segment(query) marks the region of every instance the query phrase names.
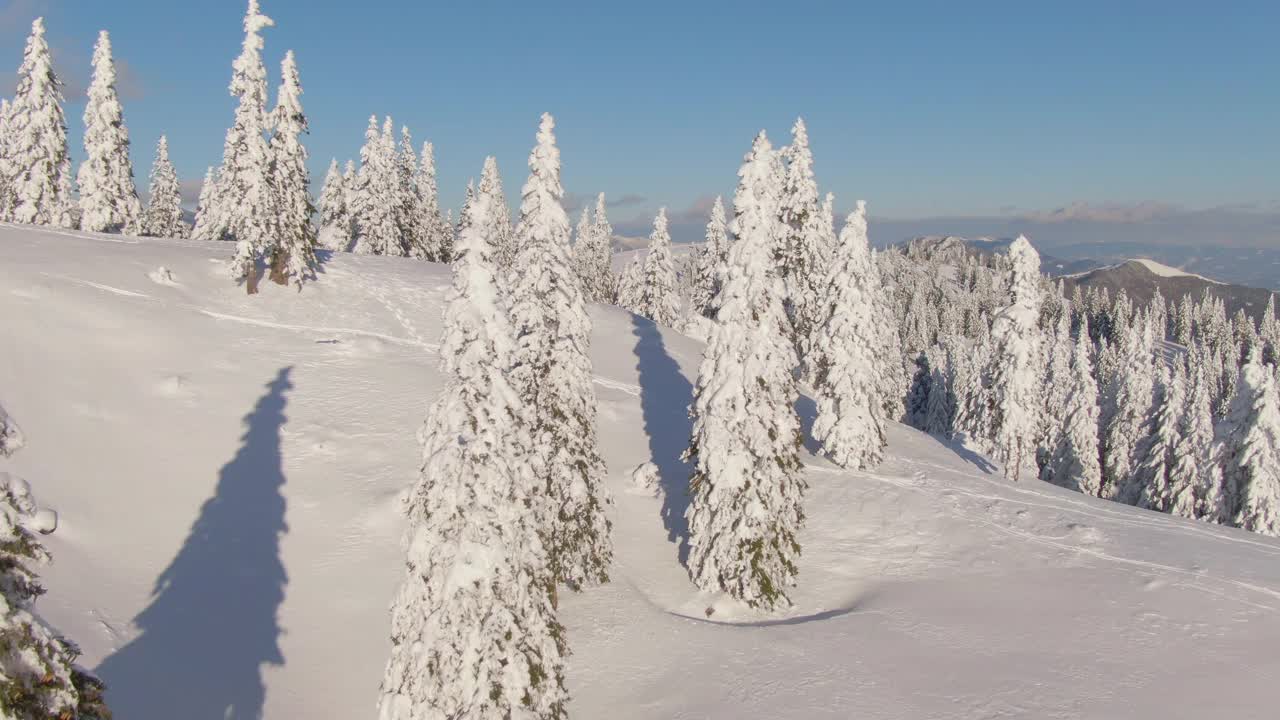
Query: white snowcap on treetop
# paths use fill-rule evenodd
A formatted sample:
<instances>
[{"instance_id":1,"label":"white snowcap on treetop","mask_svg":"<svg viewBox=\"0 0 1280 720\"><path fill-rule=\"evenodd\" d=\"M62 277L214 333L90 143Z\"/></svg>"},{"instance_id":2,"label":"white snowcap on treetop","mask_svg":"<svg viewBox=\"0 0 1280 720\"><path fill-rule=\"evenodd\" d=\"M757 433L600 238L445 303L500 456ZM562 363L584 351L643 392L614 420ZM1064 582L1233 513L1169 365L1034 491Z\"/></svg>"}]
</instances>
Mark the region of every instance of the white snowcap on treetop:
<instances>
[{"instance_id":1,"label":"white snowcap on treetop","mask_svg":"<svg viewBox=\"0 0 1280 720\"><path fill-rule=\"evenodd\" d=\"M269 17L261 13L259 0L249 0L248 7L244 20L244 28L246 33L250 34L254 34L263 29L274 26L274 21Z\"/></svg>"}]
</instances>

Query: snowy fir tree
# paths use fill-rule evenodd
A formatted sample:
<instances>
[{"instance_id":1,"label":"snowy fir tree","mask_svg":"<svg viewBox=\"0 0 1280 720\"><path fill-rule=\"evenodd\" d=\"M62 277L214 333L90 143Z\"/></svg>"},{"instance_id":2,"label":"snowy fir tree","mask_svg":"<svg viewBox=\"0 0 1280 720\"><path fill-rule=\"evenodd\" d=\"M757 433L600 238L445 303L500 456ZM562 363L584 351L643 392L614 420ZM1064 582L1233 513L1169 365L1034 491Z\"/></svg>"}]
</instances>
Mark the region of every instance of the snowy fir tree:
<instances>
[{"instance_id":1,"label":"snowy fir tree","mask_svg":"<svg viewBox=\"0 0 1280 720\"><path fill-rule=\"evenodd\" d=\"M320 246L335 252L350 251L352 239L352 220L347 202L348 195L343 175L339 170L336 159L332 159L326 174L318 206L320 227L317 240Z\"/></svg>"},{"instance_id":2,"label":"snowy fir tree","mask_svg":"<svg viewBox=\"0 0 1280 720\"><path fill-rule=\"evenodd\" d=\"M713 321L716 317L715 300L720 291L721 279L726 266L729 245L725 212L721 197L717 196L712 206L710 218L706 228L704 245L698 252L691 302L693 312Z\"/></svg>"},{"instance_id":3,"label":"snowy fir tree","mask_svg":"<svg viewBox=\"0 0 1280 720\"><path fill-rule=\"evenodd\" d=\"M1132 327L1121 332L1114 347L1117 360L1108 380L1110 409L1102 431L1104 467L1104 497L1129 504L1136 504L1141 492L1141 481L1135 471L1146 439L1154 394L1154 366L1152 362L1152 338L1149 319L1140 313Z\"/></svg>"},{"instance_id":4,"label":"snowy fir tree","mask_svg":"<svg viewBox=\"0 0 1280 720\"><path fill-rule=\"evenodd\" d=\"M617 306L634 313L639 314L639 298L643 282L643 275L644 265L643 260L639 254L634 254L623 270L618 279L615 301Z\"/></svg>"},{"instance_id":5,"label":"snowy fir tree","mask_svg":"<svg viewBox=\"0 0 1280 720\"><path fill-rule=\"evenodd\" d=\"M421 194L417 186L418 158L413 146L411 134L407 126L402 126L400 143L395 158L397 199L395 211L396 221L400 235L401 252L404 256L425 259L429 253L427 246L428 236Z\"/></svg>"},{"instance_id":6,"label":"snowy fir tree","mask_svg":"<svg viewBox=\"0 0 1280 720\"><path fill-rule=\"evenodd\" d=\"M66 124L62 106L61 82L53 70L51 54L46 38L43 18L37 18L27 39L22 63L17 74L17 86L5 119L3 179L5 190L0 208L0 219L21 223L75 227L74 200L71 196L71 163L68 149Z\"/></svg>"},{"instance_id":7,"label":"snowy fir tree","mask_svg":"<svg viewBox=\"0 0 1280 720\"><path fill-rule=\"evenodd\" d=\"M371 116L366 130L365 143L360 152L361 162L354 190L353 212L356 228L355 254L395 255L400 253L399 228L396 221L397 179L393 143L390 137L391 119L387 118L380 133L377 116Z\"/></svg>"},{"instance_id":8,"label":"snowy fir tree","mask_svg":"<svg viewBox=\"0 0 1280 720\"><path fill-rule=\"evenodd\" d=\"M218 212L216 201L217 187L217 172L215 168L208 167L201 186L197 201L197 210L194 225L190 234L193 239L202 240L211 240L211 230L219 221L214 218Z\"/></svg>"},{"instance_id":9,"label":"snowy fir tree","mask_svg":"<svg viewBox=\"0 0 1280 720\"><path fill-rule=\"evenodd\" d=\"M531 410L531 431L539 483L548 497L549 515L542 523L555 577L573 587L607 581L613 550L607 511L612 502L604 485L605 466L596 442L596 404L589 351L591 321L571 263L569 222L562 205L563 189L560 180L560 154L555 142L553 117L543 114L537 136L537 143L529 158L530 175L523 188L519 222L515 230L518 251L511 291L511 311L517 339L514 376L517 391Z\"/></svg>"},{"instance_id":10,"label":"snowy fir tree","mask_svg":"<svg viewBox=\"0 0 1280 720\"><path fill-rule=\"evenodd\" d=\"M271 184L271 150L266 137L271 121L266 108L268 99L267 74L261 55L264 44L261 31L274 25L273 21L262 13L257 0L250 0L244 22L245 35L241 54L234 62L230 93L239 100L233 123L225 135L223 160L211 198L211 213L208 219L197 218L196 238L210 240L232 240L236 242L236 251L230 265L233 279L245 282L246 292L257 293L258 261L271 252L279 229L279 214Z\"/></svg>"},{"instance_id":11,"label":"snowy fir tree","mask_svg":"<svg viewBox=\"0 0 1280 720\"><path fill-rule=\"evenodd\" d=\"M423 145L420 158L420 164L415 184L420 195L420 205L423 218L423 231L426 235L423 244L425 259L433 262L448 263L452 256L453 234L452 222L443 217L439 205L437 180L434 156L434 146L428 142ZM500 235L495 241L500 267L504 261L504 242ZM507 215L509 224L509 216L504 197L501 207L494 206L493 213ZM501 195L501 182L497 181L495 192ZM494 163L494 175L496 180L497 167Z\"/></svg>"},{"instance_id":12,"label":"snowy fir tree","mask_svg":"<svg viewBox=\"0 0 1280 720\"><path fill-rule=\"evenodd\" d=\"M34 611L35 600L45 592L33 567L48 563L51 557L36 534L52 532L54 523L38 508L26 482L5 472L0 473L0 639L4 652L0 654L0 717L19 719L109 720L111 715L103 702L103 684L75 663L80 650L44 622ZM0 457L7 457L22 447L22 434L4 409L0 406Z\"/></svg>"},{"instance_id":13,"label":"snowy fir tree","mask_svg":"<svg viewBox=\"0 0 1280 720\"><path fill-rule=\"evenodd\" d=\"M874 250L872 256L878 279L878 284L882 289L875 298L877 306L876 316L878 320L876 336L877 356L888 360L879 365L878 392L886 419L892 420L901 418L904 412L904 396L909 378L905 364L900 361L903 357L900 328L893 310L892 292L884 285L884 274Z\"/></svg>"},{"instance_id":14,"label":"snowy fir tree","mask_svg":"<svg viewBox=\"0 0 1280 720\"><path fill-rule=\"evenodd\" d=\"M827 252L830 247L823 225L816 182L813 171L813 158L804 121L800 117L792 128L792 143L785 151L786 171L779 202L780 218L783 224L781 273L786 285L786 305L804 377L813 376L807 357L809 344L815 326L822 322L819 309L829 266Z\"/></svg>"},{"instance_id":15,"label":"snowy fir tree","mask_svg":"<svg viewBox=\"0 0 1280 720\"><path fill-rule=\"evenodd\" d=\"M887 359L877 355L877 320L875 297L880 291L868 244L865 202L859 201L856 210L850 214L840 235L840 243L821 298L829 305L819 312L824 321L812 335L812 345L818 413L811 433L826 455L839 466L858 469L875 466L881 461L886 443L884 409L877 390L880 367ZM927 394L920 409L922 418L927 410ZM930 370L926 376L926 382L933 376Z\"/></svg>"},{"instance_id":16,"label":"snowy fir tree","mask_svg":"<svg viewBox=\"0 0 1280 720\"><path fill-rule=\"evenodd\" d=\"M925 429L925 419L928 409L934 375L933 367L927 352L919 352L914 361L915 369L912 376L905 402L904 423L919 429Z\"/></svg>"},{"instance_id":17,"label":"snowy fir tree","mask_svg":"<svg viewBox=\"0 0 1280 720\"><path fill-rule=\"evenodd\" d=\"M1219 430L1224 479L1225 518L1239 527L1266 535L1280 536L1280 394L1273 369L1262 363L1258 352L1254 352L1241 369L1237 393Z\"/></svg>"},{"instance_id":18,"label":"snowy fir tree","mask_svg":"<svg viewBox=\"0 0 1280 720\"><path fill-rule=\"evenodd\" d=\"M510 213L496 158L490 156L485 159L480 182L477 187L477 194L485 196L490 215L485 221L489 225L494 251L494 262L499 271L500 287L506 284L501 280L509 274L515 261L516 251ZM430 213L424 210L429 218Z\"/></svg>"},{"instance_id":19,"label":"snowy fir tree","mask_svg":"<svg viewBox=\"0 0 1280 720\"><path fill-rule=\"evenodd\" d=\"M4 408L0 405L0 457L9 457L25 445L25 438L20 428Z\"/></svg>"},{"instance_id":20,"label":"snowy fir tree","mask_svg":"<svg viewBox=\"0 0 1280 720\"><path fill-rule=\"evenodd\" d=\"M460 235L469 225L473 221L470 209L475 200L476 192L476 186L474 180L469 180L464 193L464 198L457 227L454 231L456 235Z\"/></svg>"},{"instance_id":21,"label":"snowy fir tree","mask_svg":"<svg viewBox=\"0 0 1280 720\"><path fill-rule=\"evenodd\" d=\"M737 240L731 247L718 303L718 321L713 327L699 371L692 411L695 426L686 458L694 465L690 483L688 571L696 585L704 591L725 593L752 607L770 610L790 607L787 590L795 584L800 547L798 535L804 520L802 503L805 484L800 460L801 434L795 408L798 392L794 374L797 362L782 301L784 284L774 268L776 243L780 233L774 152L764 132L759 133L739 173L732 230Z\"/></svg>"},{"instance_id":22,"label":"snowy fir tree","mask_svg":"<svg viewBox=\"0 0 1280 720\"><path fill-rule=\"evenodd\" d=\"M592 243L591 237L593 223L590 207L584 207L581 212L577 223L573 230L572 249L572 262L585 298L590 302L592 298L588 286L591 280L588 276L584 275L584 269L581 261L585 252L584 247Z\"/></svg>"},{"instance_id":23,"label":"snowy fir tree","mask_svg":"<svg viewBox=\"0 0 1280 720\"><path fill-rule=\"evenodd\" d=\"M1063 406L1055 410L1055 416L1062 418L1062 429L1057 434L1057 441L1050 456L1045 479L1057 485L1077 490L1085 494L1098 496L1102 487L1102 474L1099 455L1098 428L1099 417L1098 392L1090 358L1092 349L1089 337L1088 320L1084 319L1072 349L1068 377L1062 381L1068 383Z\"/></svg>"},{"instance_id":24,"label":"snowy fir tree","mask_svg":"<svg viewBox=\"0 0 1280 720\"><path fill-rule=\"evenodd\" d=\"M1023 465L1033 460L1040 421L1039 380L1042 372L1041 335L1038 325L1040 301L1039 256L1026 238L1019 236L1009 247L1011 303L995 315L991 330L992 351L986 373L991 391L991 436L995 459L1002 465L1006 478L1020 480Z\"/></svg>"},{"instance_id":25,"label":"snowy fir tree","mask_svg":"<svg viewBox=\"0 0 1280 720\"><path fill-rule=\"evenodd\" d=\"M1172 449L1173 458L1170 473L1170 498L1168 511L1179 516L1221 523L1224 519L1223 474L1217 451L1212 403L1212 377L1205 361L1205 350L1194 346L1188 354L1187 390L1180 416L1179 444Z\"/></svg>"},{"instance_id":26,"label":"snowy fir tree","mask_svg":"<svg viewBox=\"0 0 1280 720\"><path fill-rule=\"evenodd\" d=\"M647 253L644 258L639 286L636 293L633 311L665 327L678 328L680 321L680 301L677 288L677 281L665 208L661 208L655 218Z\"/></svg>"},{"instance_id":27,"label":"snowy fir tree","mask_svg":"<svg viewBox=\"0 0 1280 720\"><path fill-rule=\"evenodd\" d=\"M142 227L142 234L147 236L169 238L183 238L187 236L189 228L183 217L181 191L179 179L169 157L167 138L162 135L157 145L155 160L150 175L149 202L143 216Z\"/></svg>"},{"instance_id":28,"label":"snowy fir tree","mask_svg":"<svg viewBox=\"0 0 1280 720\"><path fill-rule=\"evenodd\" d=\"M271 140L272 172L271 185L276 194L274 204L279 213L277 236L271 246L269 261L271 280L282 285L293 283L299 290L306 281L315 279L317 237L311 218L315 211L310 189L310 178L306 165L308 154L300 139L308 130L308 124L300 100L302 90L294 53L290 49L282 62L282 79L277 107L274 112L275 131Z\"/></svg>"},{"instance_id":29,"label":"snowy fir tree","mask_svg":"<svg viewBox=\"0 0 1280 720\"><path fill-rule=\"evenodd\" d=\"M608 220L604 194L600 193L597 198L594 214L589 224L580 227L574 250L574 266L587 299L592 302L601 303L611 303L615 301L616 281L612 268L612 253L611 246L612 228ZM584 218L589 216L584 210Z\"/></svg>"},{"instance_id":30,"label":"snowy fir tree","mask_svg":"<svg viewBox=\"0 0 1280 720\"><path fill-rule=\"evenodd\" d=\"M446 302L441 368L449 382L432 408L426 427L422 470L408 500L409 524L405 532L406 576L392 606L392 650L381 685L380 720L422 720L442 718L564 718L568 699L563 680L566 640L552 604L554 578L548 553L539 534L544 496L534 474L526 409L508 377L515 341L496 282L488 223L488 197L480 194L468 208L453 270L453 285Z\"/></svg>"},{"instance_id":31,"label":"snowy fir tree","mask_svg":"<svg viewBox=\"0 0 1280 720\"><path fill-rule=\"evenodd\" d=\"M1073 345L1070 333L1070 318L1061 313L1055 322L1050 323L1044 335L1042 350L1045 356L1040 363L1043 371L1041 399L1042 403L1039 413L1040 423L1039 438L1036 458L1042 480L1048 477L1049 470L1048 463L1061 438L1061 434L1065 427L1059 414L1062 408L1066 407L1072 384L1070 367ZM1046 301L1055 295L1045 293Z\"/></svg>"},{"instance_id":32,"label":"snowy fir tree","mask_svg":"<svg viewBox=\"0 0 1280 720\"><path fill-rule=\"evenodd\" d=\"M1259 341L1261 349L1263 363L1275 367L1280 366L1280 323L1277 319L1275 308L1275 294L1270 294L1267 304L1260 321L1259 330Z\"/></svg>"},{"instance_id":33,"label":"snowy fir tree","mask_svg":"<svg viewBox=\"0 0 1280 720\"><path fill-rule=\"evenodd\" d=\"M109 35L105 30L100 32L93 54L92 64L93 70L84 117L85 128L84 141L86 158L79 168L78 179L81 229L94 232L123 233L135 234L139 231L142 211L135 184L129 152L129 136L124 124L123 110L116 88L116 72Z\"/></svg>"},{"instance_id":34,"label":"snowy fir tree","mask_svg":"<svg viewBox=\"0 0 1280 720\"><path fill-rule=\"evenodd\" d=\"M1184 444L1181 434L1181 415L1186 409L1186 365L1180 360L1175 362L1171 370L1162 370L1156 379L1153 409L1149 429L1150 435L1140 447L1142 452L1135 471L1138 475L1139 489L1137 505L1142 508L1165 512L1171 509L1177 489L1173 472L1176 465L1175 451Z\"/></svg>"}]
</instances>

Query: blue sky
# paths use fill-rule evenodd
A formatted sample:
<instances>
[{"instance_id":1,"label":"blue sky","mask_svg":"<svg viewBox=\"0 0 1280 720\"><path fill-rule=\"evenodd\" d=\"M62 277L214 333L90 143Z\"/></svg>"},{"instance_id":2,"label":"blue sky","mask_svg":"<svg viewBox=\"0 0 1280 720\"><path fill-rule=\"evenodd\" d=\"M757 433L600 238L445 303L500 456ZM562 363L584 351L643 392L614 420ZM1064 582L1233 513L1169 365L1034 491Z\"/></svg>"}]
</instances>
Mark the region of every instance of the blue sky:
<instances>
[{"instance_id":1,"label":"blue sky","mask_svg":"<svg viewBox=\"0 0 1280 720\"><path fill-rule=\"evenodd\" d=\"M577 197L601 191L624 201L612 214L624 231L637 232L660 203L691 228L712 194L731 192L740 158L762 126L781 144L797 114L807 118L821 189L836 192L841 210L866 197L875 216L904 220L959 217L1041 218L1063 206L1095 222L1124 222L1129 208L1280 212L1280 3L1087 2L863 3L644 2L332 3L297 0L263 0L277 26L266 32L266 56L273 79L286 48L297 52L312 129L309 146L317 176L331 157L355 157L370 113L387 114L436 145L443 203L455 207L487 154L496 154L513 198L521 183L539 112L551 111L558 119L566 189ZM175 163L184 179L196 179L220 158L222 137L234 107L225 90L241 37L242 1L176 3L171 0L0 0L0 71L16 68L30 19L42 13L71 91L83 89L96 30L110 29L121 71L138 175L145 176L158 134L168 133ZM78 143L82 100L68 97L68 117Z\"/></svg>"}]
</instances>

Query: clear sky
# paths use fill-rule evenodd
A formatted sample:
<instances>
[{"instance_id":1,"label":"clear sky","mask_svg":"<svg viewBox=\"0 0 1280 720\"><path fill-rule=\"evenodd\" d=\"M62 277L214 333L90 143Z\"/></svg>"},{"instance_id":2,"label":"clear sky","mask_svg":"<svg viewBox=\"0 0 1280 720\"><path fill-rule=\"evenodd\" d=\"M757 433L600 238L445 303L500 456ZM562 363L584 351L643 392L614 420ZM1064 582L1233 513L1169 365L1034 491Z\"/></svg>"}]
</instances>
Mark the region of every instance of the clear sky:
<instances>
[{"instance_id":1,"label":"clear sky","mask_svg":"<svg viewBox=\"0 0 1280 720\"><path fill-rule=\"evenodd\" d=\"M330 157L356 157L369 114L390 115L436 145L443 203L454 208L487 154L496 154L512 199L521 185L538 115L545 109L557 117L566 189L579 196L601 191L622 202L613 215L641 218L661 204L694 217L709 195L731 192L740 159L760 127L782 144L797 114L808 121L820 186L837 194L839 209L866 197L874 215L898 219L1030 214L1085 202L1087 207L1280 208L1280 3L1236 0L1213 4L1185 2L793 2L450 2L263 0L263 8L278 24L264 34L273 87L285 49L297 52L312 131L309 144L317 181ZM122 70L126 112L139 178L146 176L157 135L167 133L180 175L192 181L218 160L234 103L225 91L241 36L241 0L0 0L0 68L13 75L31 18L43 13L70 91L83 92L96 30L109 29ZM69 122L77 144L83 100L68 96Z\"/></svg>"}]
</instances>

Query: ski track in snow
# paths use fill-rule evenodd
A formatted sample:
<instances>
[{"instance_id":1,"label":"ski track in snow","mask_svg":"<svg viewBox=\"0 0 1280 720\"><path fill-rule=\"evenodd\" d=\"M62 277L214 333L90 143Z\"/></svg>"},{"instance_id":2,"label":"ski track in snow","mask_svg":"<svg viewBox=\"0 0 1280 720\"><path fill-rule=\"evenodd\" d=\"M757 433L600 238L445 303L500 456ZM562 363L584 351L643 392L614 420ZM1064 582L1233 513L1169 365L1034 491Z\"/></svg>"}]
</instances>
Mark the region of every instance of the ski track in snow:
<instances>
[{"instance_id":1,"label":"ski track in snow","mask_svg":"<svg viewBox=\"0 0 1280 720\"><path fill-rule=\"evenodd\" d=\"M1104 516L1120 525L1149 528L1223 542L1247 545L1260 550L1264 553L1280 557L1280 550L1273 545L1243 537L1236 537L1178 522L1170 522L1167 515L1153 512L1150 518L1134 517L1133 513L1068 498L1056 498L1054 503L1039 502L996 496L989 496L935 484L936 489L958 492L977 498L989 499L1066 512L1072 512L1093 518ZM939 464L905 458L896 458L900 461L932 470L981 480L990 485L1019 494L1042 498L1047 497L1030 488L1022 487L1015 483L978 474L966 474Z\"/></svg>"},{"instance_id":2,"label":"ski track in snow","mask_svg":"<svg viewBox=\"0 0 1280 720\"><path fill-rule=\"evenodd\" d=\"M1169 565L1119 556L1094 548L1062 541L1015 528L1007 524L985 519L984 514L964 512L953 498L949 508L953 515L1025 541L1061 550L1083 554L1115 564L1144 568L1166 576L1175 576L1191 582L1174 582L1177 586L1187 587L1236 601L1254 608L1275 612L1280 608L1259 603L1237 595L1226 595L1202 584L1207 580L1280 601L1280 590L1232 579L1212 576L1205 573ZM941 498L949 498L937 490L947 490L953 496L961 496L973 499L1023 504L1049 510L1079 512L1051 503L1033 503L996 496L970 492L953 487L942 488L930 482L924 473L917 471L910 478L862 472L855 475L879 482ZM1131 518L1107 518L1109 523L1147 526L1147 522L1133 523ZM937 468L933 463L916 462L906 458L897 458L905 463ZM811 469L826 472L845 473L842 469L807 466Z\"/></svg>"},{"instance_id":3,"label":"ski track in snow","mask_svg":"<svg viewBox=\"0 0 1280 720\"><path fill-rule=\"evenodd\" d=\"M84 286L89 287L122 296L139 298L144 299L154 299L152 296L142 293L122 289L107 285L68 276L54 274L42 272L42 276L63 280Z\"/></svg>"},{"instance_id":4,"label":"ski track in snow","mask_svg":"<svg viewBox=\"0 0 1280 720\"><path fill-rule=\"evenodd\" d=\"M439 343L426 342L401 306L395 304L380 290L370 292L371 296L386 308L411 337L407 338L398 336L351 328L322 327L283 323L218 312L190 305L181 306L215 319L260 327L281 329L314 334L332 334L374 338L401 346L418 347L436 354L439 350ZM69 276L42 273L42 275L122 296L151 300L157 299L149 295ZM598 376L593 376L594 384L640 398L641 388L636 385Z\"/></svg>"},{"instance_id":5,"label":"ski track in snow","mask_svg":"<svg viewBox=\"0 0 1280 720\"><path fill-rule=\"evenodd\" d=\"M386 341L395 344L405 346L420 347L434 353L438 352L439 346L435 344L428 344L416 340L375 332L350 328L319 327L275 322L222 313L191 306L187 306L202 314L215 319L255 326L296 331L317 334L331 334L370 337Z\"/></svg>"},{"instance_id":6,"label":"ski track in snow","mask_svg":"<svg viewBox=\"0 0 1280 720\"><path fill-rule=\"evenodd\" d=\"M126 236L111 236L81 231L62 230L45 226L25 225L4 222L0 223L0 227L8 228L25 232L32 232L69 237L80 240L87 240L99 242L136 245L142 243L139 239Z\"/></svg>"}]
</instances>

